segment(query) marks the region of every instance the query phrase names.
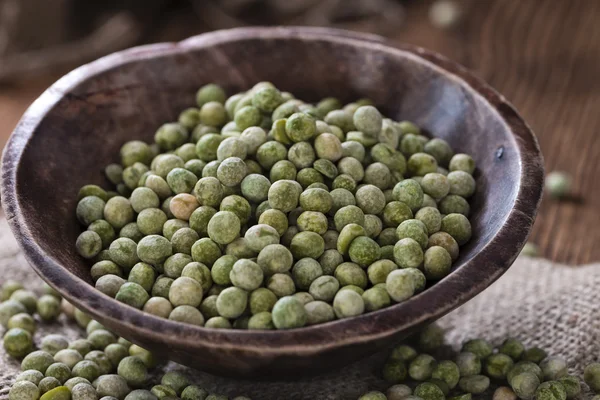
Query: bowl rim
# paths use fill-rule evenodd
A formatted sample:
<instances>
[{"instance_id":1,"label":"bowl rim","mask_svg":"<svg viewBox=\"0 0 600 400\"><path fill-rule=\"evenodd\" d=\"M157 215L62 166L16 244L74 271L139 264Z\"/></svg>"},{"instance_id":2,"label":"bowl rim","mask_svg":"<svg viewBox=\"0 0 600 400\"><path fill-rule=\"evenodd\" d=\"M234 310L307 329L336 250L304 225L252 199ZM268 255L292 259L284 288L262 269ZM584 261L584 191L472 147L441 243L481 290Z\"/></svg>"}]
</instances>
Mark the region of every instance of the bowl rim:
<instances>
[{"instance_id":1,"label":"bowl rim","mask_svg":"<svg viewBox=\"0 0 600 400\"><path fill-rule=\"evenodd\" d=\"M504 273L516 259L531 230L541 199L544 176L542 155L537 140L529 127L505 98L462 66L436 53L414 45L390 43L378 36L327 28L295 27L252 27L216 31L199 35L177 43L163 43L140 46L111 54L73 70L47 89L27 110L11 136L3 152L1 194L3 207L10 226L27 259L36 272L68 300L99 320L136 332L149 340L167 344L175 338L183 343L202 342L202 346L228 350L252 351L271 355L316 353L329 349L390 337L398 332L438 318L478 294ZM282 39L325 40L351 46L375 47L384 52L412 57L417 61L460 83L464 89L481 98L495 111L511 132L521 168L518 191L514 205L502 226L481 251L438 284L404 302L371 313L318 325L284 331L219 330L184 324L157 317L119 302L97 290L91 285L62 266L38 245L28 229L27 219L21 211L17 175L21 157L38 126L64 96L81 83L101 73L131 62L172 55L249 38ZM449 299L443 294L449 290L457 296ZM78 298L74 293L86 293Z\"/></svg>"}]
</instances>

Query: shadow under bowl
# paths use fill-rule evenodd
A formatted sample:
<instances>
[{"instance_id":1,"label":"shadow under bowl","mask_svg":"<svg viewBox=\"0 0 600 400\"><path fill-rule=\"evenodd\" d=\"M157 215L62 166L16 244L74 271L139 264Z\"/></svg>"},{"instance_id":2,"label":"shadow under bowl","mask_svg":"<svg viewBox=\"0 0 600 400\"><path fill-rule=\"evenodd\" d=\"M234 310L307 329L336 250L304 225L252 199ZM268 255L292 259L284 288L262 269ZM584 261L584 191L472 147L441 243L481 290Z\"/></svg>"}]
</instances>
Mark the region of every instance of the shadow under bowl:
<instances>
[{"instance_id":1,"label":"shadow under bowl","mask_svg":"<svg viewBox=\"0 0 600 400\"><path fill-rule=\"evenodd\" d=\"M182 42L151 45L116 53L79 68L62 78L33 103L15 130L5 150L2 165L2 203L11 227L31 266L66 299L121 336L174 361L216 374L246 377L289 377L329 370L348 364L397 342L416 329L439 318L485 289L511 266L528 237L540 200L543 181L542 157L536 139L523 120L502 96L458 65L434 53L408 45L393 47L374 36L320 28L244 28L205 34ZM106 296L92 287L89 262L78 256L74 244L81 229L74 215L79 187L91 183L109 187L102 171L105 165L118 161L119 147L126 141L136 139L151 141L158 126L176 119L180 110L194 105L196 88L210 82L218 82L231 94L265 79L303 99L315 101L329 95L348 101L363 97L371 98L390 118L410 120L449 142L455 151L472 154L477 164L477 191L471 201L472 240L464 246L451 274L425 291L402 303L354 318L288 331L249 331L208 329L174 322L146 314Z\"/></svg>"}]
</instances>

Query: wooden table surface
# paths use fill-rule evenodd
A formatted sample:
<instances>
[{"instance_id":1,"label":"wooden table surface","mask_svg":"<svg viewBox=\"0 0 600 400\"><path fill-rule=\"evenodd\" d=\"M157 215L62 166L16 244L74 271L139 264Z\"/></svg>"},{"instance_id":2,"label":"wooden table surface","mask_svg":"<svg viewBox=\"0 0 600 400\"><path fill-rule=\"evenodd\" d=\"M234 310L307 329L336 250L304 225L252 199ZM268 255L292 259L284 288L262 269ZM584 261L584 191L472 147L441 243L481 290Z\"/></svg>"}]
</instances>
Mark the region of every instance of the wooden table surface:
<instances>
[{"instance_id":1,"label":"wooden table surface","mask_svg":"<svg viewBox=\"0 0 600 400\"><path fill-rule=\"evenodd\" d=\"M512 102L537 134L545 159L546 171L562 170L572 174L575 200L556 202L545 196L530 240L538 245L543 256L553 260L573 264L584 264L600 260L600 26L600 0L459 0L464 16L454 29L446 30L435 29L427 20L429 1L410 1L405 22L393 35L391 39L416 44L439 52L465 65L503 94ZM0 147L4 144L23 111L56 77L47 77L31 82L24 86L0 87ZM178 28L177 35L196 33Z\"/></svg>"}]
</instances>

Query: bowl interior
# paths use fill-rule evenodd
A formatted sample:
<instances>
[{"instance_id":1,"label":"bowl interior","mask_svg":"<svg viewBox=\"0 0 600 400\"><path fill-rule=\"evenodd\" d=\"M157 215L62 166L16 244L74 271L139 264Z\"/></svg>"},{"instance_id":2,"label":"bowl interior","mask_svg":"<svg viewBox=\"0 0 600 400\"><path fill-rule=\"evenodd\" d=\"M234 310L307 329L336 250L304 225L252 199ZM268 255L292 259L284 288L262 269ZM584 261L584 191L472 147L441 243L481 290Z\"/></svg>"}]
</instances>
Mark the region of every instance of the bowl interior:
<instances>
[{"instance_id":1,"label":"bowl interior","mask_svg":"<svg viewBox=\"0 0 600 400\"><path fill-rule=\"evenodd\" d=\"M327 96L335 96L347 102L363 97L371 98L390 118L413 121L435 136L447 140L455 151L472 154L478 167L476 172L477 190L470 202L473 239L463 248L451 274L438 285L405 303L361 317L392 330L401 324L410 327L412 320L421 317L420 323L446 312L478 293L508 268L526 239L537 205L541 175L535 175L526 194L532 202L518 218L528 222L517 228L516 239L493 246L498 258L476 258L498 234L510 215L523 184L522 145L532 152L536 169L540 159L535 141L514 111L487 87L455 65L432 54L414 48L396 49L379 43L319 34L240 30L228 35L212 34L194 38L182 43L147 46L112 55L72 72L51 88L30 108L18 127L7 152L16 151L5 164L4 169L16 168L13 180L2 190L15 192L7 215L19 214L21 245L35 244L49 263L33 256L34 264L52 265L45 270L51 283L68 293L56 269L63 267L91 285L90 264L76 253L74 243L81 230L75 216L78 189L91 183L110 188L103 171L105 165L119 161L119 148L125 141L138 139L150 142L160 124L176 120L180 111L195 104L195 92L202 85L213 81L225 87L230 95L265 79L303 99L315 101ZM488 263L473 288L468 288L464 276L452 277L474 260ZM83 308L102 315L104 308L99 302L108 302L112 310L130 309L101 294ZM328 330L306 329L311 334L294 336L298 340L334 340ZM507 116L523 130L524 143L517 143ZM332 322L343 328L341 335L349 339L355 334L347 329L349 321ZM142 314L132 309L131 324L143 327ZM173 334L200 333L168 323ZM254 335L253 333L220 333L219 339L236 341L234 335ZM168 338L147 335L141 342L161 341L167 344ZM481 95L486 91L499 103L493 105ZM147 316L149 333L159 324ZM276 339L273 332L265 334L264 344ZM173 354L181 353L180 359L186 358L186 350L173 348ZM366 354L379 346L363 346L362 353ZM463 78L482 86L476 91ZM447 279L449 291L445 293L440 289ZM460 77L445 69L449 64ZM430 308L425 316L418 307ZM504 119L497 110L504 106ZM405 315L391 314L394 308Z\"/></svg>"}]
</instances>

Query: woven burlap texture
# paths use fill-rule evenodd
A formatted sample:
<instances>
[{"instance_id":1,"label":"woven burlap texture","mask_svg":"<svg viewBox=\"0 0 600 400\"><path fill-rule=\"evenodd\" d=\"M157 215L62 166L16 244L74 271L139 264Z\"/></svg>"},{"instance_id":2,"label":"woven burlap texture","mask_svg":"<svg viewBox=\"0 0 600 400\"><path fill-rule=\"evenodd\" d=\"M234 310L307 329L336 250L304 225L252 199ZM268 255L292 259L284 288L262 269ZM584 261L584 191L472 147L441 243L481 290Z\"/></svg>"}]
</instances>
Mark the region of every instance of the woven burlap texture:
<instances>
[{"instance_id":1,"label":"woven burlap texture","mask_svg":"<svg viewBox=\"0 0 600 400\"><path fill-rule=\"evenodd\" d=\"M483 293L445 317L439 323L447 329L447 343L457 350L465 339L477 337L486 338L496 345L508 336L519 338L528 346L541 346L551 354L560 355L569 360L570 372L582 376L583 366L600 358L600 265L591 265L583 267L567 267L544 260L520 258L507 273ZM231 396L246 395L256 400L354 400L369 390L385 390L389 385L377 378L386 354L378 354L370 358L327 375L293 382L253 382L219 378L171 363L156 371L153 375L158 376L167 369L181 371L188 375L192 381L213 391L227 394ZM0 219L0 285L4 279L16 279L26 283L27 287L35 290L41 286L41 281L27 264L8 228L5 219ZM61 316L59 323L47 324L40 323L35 336L36 344L48 333L60 333L71 339L82 337L85 332ZM0 347L0 400L8 399L8 390L19 370L19 362L8 357ZM491 399L491 391L479 397L483 399ZM587 392L585 398L592 398Z\"/></svg>"}]
</instances>

